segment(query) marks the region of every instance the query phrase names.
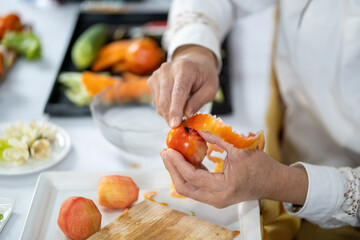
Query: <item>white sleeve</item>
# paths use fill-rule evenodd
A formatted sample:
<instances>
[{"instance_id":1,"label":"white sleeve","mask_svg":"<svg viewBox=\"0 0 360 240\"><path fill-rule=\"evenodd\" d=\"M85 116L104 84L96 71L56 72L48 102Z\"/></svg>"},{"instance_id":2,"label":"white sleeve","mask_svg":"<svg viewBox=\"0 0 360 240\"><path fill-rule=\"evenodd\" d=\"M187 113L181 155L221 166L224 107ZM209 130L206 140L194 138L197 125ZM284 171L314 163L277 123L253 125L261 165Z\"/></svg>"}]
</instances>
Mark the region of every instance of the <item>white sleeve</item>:
<instances>
[{"instance_id":1,"label":"white sleeve","mask_svg":"<svg viewBox=\"0 0 360 240\"><path fill-rule=\"evenodd\" d=\"M259 10L267 6L276 1L277 0L173 0L169 13L168 20L168 28L163 39L163 45L168 52L168 59L171 59L174 52L178 47L189 44L193 44L205 47L214 53L218 60L218 66L221 66L221 58L220 49L221 43L237 18L248 13Z\"/></svg>"},{"instance_id":2,"label":"white sleeve","mask_svg":"<svg viewBox=\"0 0 360 240\"><path fill-rule=\"evenodd\" d=\"M356 168L343 168L337 169L333 167L319 166L303 163L297 163L291 166L297 166L304 167L308 176L308 189L305 203L299 211L294 212L290 203L284 203L285 209L291 214L308 220L324 228L334 228L346 225L356 226L360 226L360 213L359 209L360 201L360 167Z\"/></svg>"}]
</instances>

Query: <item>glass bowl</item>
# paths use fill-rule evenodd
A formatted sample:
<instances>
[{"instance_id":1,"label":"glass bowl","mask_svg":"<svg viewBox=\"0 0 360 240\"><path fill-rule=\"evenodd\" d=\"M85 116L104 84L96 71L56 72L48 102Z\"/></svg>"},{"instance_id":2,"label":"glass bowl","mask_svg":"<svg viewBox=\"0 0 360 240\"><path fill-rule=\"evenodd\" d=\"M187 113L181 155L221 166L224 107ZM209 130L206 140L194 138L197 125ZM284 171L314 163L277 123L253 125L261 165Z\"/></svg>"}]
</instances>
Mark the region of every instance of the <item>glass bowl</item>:
<instances>
[{"instance_id":1,"label":"glass bowl","mask_svg":"<svg viewBox=\"0 0 360 240\"><path fill-rule=\"evenodd\" d=\"M166 147L166 138L170 128L164 119L158 115L153 105L149 103L149 99L140 99L136 102L132 101L124 102L119 102L107 99L107 91L111 91L110 87L99 94L95 96L90 106L92 116L103 135L108 141L123 151L127 153L143 156L159 155L160 150ZM199 112L208 113L211 111L212 103L205 105Z\"/></svg>"},{"instance_id":2,"label":"glass bowl","mask_svg":"<svg viewBox=\"0 0 360 240\"><path fill-rule=\"evenodd\" d=\"M102 98L103 93L98 94L100 95L95 96L90 106L91 111L93 118L100 129L104 137L111 143L120 149L128 153L145 156L159 154L160 150L166 147L166 140L167 134L170 129L166 122L162 117L158 115L155 109L151 104L141 103L119 103L106 101Z\"/></svg>"}]
</instances>

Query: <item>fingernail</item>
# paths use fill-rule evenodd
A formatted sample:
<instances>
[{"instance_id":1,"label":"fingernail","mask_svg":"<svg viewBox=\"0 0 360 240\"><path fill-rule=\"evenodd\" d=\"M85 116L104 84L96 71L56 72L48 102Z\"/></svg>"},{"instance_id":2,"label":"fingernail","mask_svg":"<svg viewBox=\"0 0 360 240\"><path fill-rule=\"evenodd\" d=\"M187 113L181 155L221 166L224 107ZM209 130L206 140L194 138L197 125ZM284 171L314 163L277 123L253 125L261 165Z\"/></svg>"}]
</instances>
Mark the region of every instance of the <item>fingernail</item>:
<instances>
[{"instance_id":1,"label":"fingernail","mask_svg":"<svg viewBox=\"0 0 360 240\"><path fill-rule=\"evenodd\" d=\"M179 123L179 119L175 117L173 117L170 122L170 125L172 128L177 127L178 123Z\"/></svg>"},{"instance_id":2,"label":"fingernail","mask_svg":"<svg viewBox=\"0 0 360 240\"><path fill-rule=\"evenodd\" d=\"M160 155L163 156L165 153L167 149L163 149L160 151Z\"/></svg>"},{"instance_id":3,"label":"fingernail","mask_svg":"<svg viewBox=\"0 0 360 240\"><path fill-rule=\"evenodd\" d=\"M185 113L186 117L189 118L195 114L192 113L194 112L190 110L186 110Z\"/></svg>"}]
</instances>

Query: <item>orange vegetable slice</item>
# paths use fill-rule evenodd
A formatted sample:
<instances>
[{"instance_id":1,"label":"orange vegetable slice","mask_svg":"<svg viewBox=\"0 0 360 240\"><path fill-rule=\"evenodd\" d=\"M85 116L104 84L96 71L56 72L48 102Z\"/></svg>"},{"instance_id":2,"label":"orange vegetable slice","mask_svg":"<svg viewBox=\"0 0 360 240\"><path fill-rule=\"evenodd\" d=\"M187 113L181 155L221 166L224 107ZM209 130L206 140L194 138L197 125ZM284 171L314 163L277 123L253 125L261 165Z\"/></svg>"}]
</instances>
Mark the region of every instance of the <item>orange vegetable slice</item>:
<instances>
[{"instance_id":1,"label":"orange vegetable slice","mask_svg":"<svg viewBox=\"0 0 360 240\"><path fill-rule=\"evenodd\" d=\"M150 97L151 95L150 90L147 84L147 79L142 79L138 81L123 82L119 82L115 86L110 88L105 92L103 96L104 100L109 101L120 101L118 102L126 101L130 101L149 102Z\"/></svg>"},{"instance_id":2,"label":"orange vegetable slice","mask_svg":"<svg viewBox=\"0 0 360 240\"><path fill-rule=\"evenodd\" d=\"M232 127L224 124L221 119L211 115L212 114L197 114L185 120L185 126L194 129L198 131L206 131L212 133L221 137L222 139L231 144L235 147L239 149L247 149L256 150L254 149L263 150L265 143L264 132L260 131L256 134L250 132L248 136L242 135L244 134L239 134L232 130Z\"/></svg>"},{"instance_id":3,"label":"orange vegetable slice","mask_svg":"<svg viewBox=\"0 0 360 240\"><path fill-rule=\"evenodd\" d=\"M120 73L127 70L128 68L126 62L122 61L120 62L119 62L113 65L111 69L111 72L114 73Z\"/></svg>"},{"instance_id":4,"label":"orange vegetable slice","mask_svg":"<svg viewBox=\"0 0 360 240\"><path fill-rule=\"evenodd\" d=\"M93 71L102 71L113 66L114 65L125 60L125 56L129 45L134 41L132 40L123 40L119 41L111 42L100 49L94 62L91 67L92 72Z\"/></svg>"},{"instance_id":5,"label":"orange vegetable slice","mask_svg":"<svg viewBox=\"0 0 360 240\"><path fill-rule=\"evenodd\" d=\"M102 75L90 72L84 72L82 75L82 82L88 92L93 96L94 96L104 90L105 88L113 86L122 81L121 80L121 79L109 76Z\"/></svg>"},{"instance_id":6,"label":"orange vegetable slice","mask_svg":"<svg viewBox=\"0 0 360 240\"><path fill-rule=\"evenodd\" d=\"M114 41L102 47L99 51L97 57L101 58L102 57L109 56L115 53L117 53L126 52L128 47L133 41L134 40L121 40L117 41Z\"/></svg>"},{"instance_id":7,"label":"orange vegetable slice","mask_svg":"<svg viewBox=\"0 0 360 240\"><path fill-rule=\"evenodd\" d=\"M114 52L113 54L100 57L96 58L92 66L91 65L91 70L96 72L105 70L105 69L109 68L115 64L120 62L124 60L125 56L125 53L123 52Z\"/></svg>"},{"instance_id":8,"label":"orange vegetable slice","mask_svg":"<svg viewBox=\"0 0 360 240\"><path fill-rule=\"evenodd\" d=\"M128 82L142 80L148 80L148 76L142 76L134 74L128 71L127 71L123 73L122 76L124 80L124 81Z\"/></svg>"}]
</instances>

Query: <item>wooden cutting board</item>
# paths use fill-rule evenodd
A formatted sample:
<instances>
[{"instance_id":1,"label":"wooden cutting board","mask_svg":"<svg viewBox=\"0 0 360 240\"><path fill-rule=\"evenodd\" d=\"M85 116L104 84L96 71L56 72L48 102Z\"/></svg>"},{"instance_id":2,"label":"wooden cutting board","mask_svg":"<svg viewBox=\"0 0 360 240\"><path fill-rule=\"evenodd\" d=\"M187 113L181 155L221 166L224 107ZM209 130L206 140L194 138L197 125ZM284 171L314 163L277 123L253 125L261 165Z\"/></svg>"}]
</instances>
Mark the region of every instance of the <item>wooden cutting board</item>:
<instances>
[{"instance_id":1,"label":"wooden cutting board","mask_svg":"<svg viewBox=\"0 0 360 240\"><path fill-rule=\"evenodd\" d=\"M87 239L94 240L128 239L135 240L141 239L178 240L187 240L194 239L198 240L205 239L214 239L224 240L233 239L233 235L232 231L217 225L187 214L181 212L151 201L145 200L132 208L126 213L122 215L113 221L93 235Z\"/></svg>"}]
</instances>

